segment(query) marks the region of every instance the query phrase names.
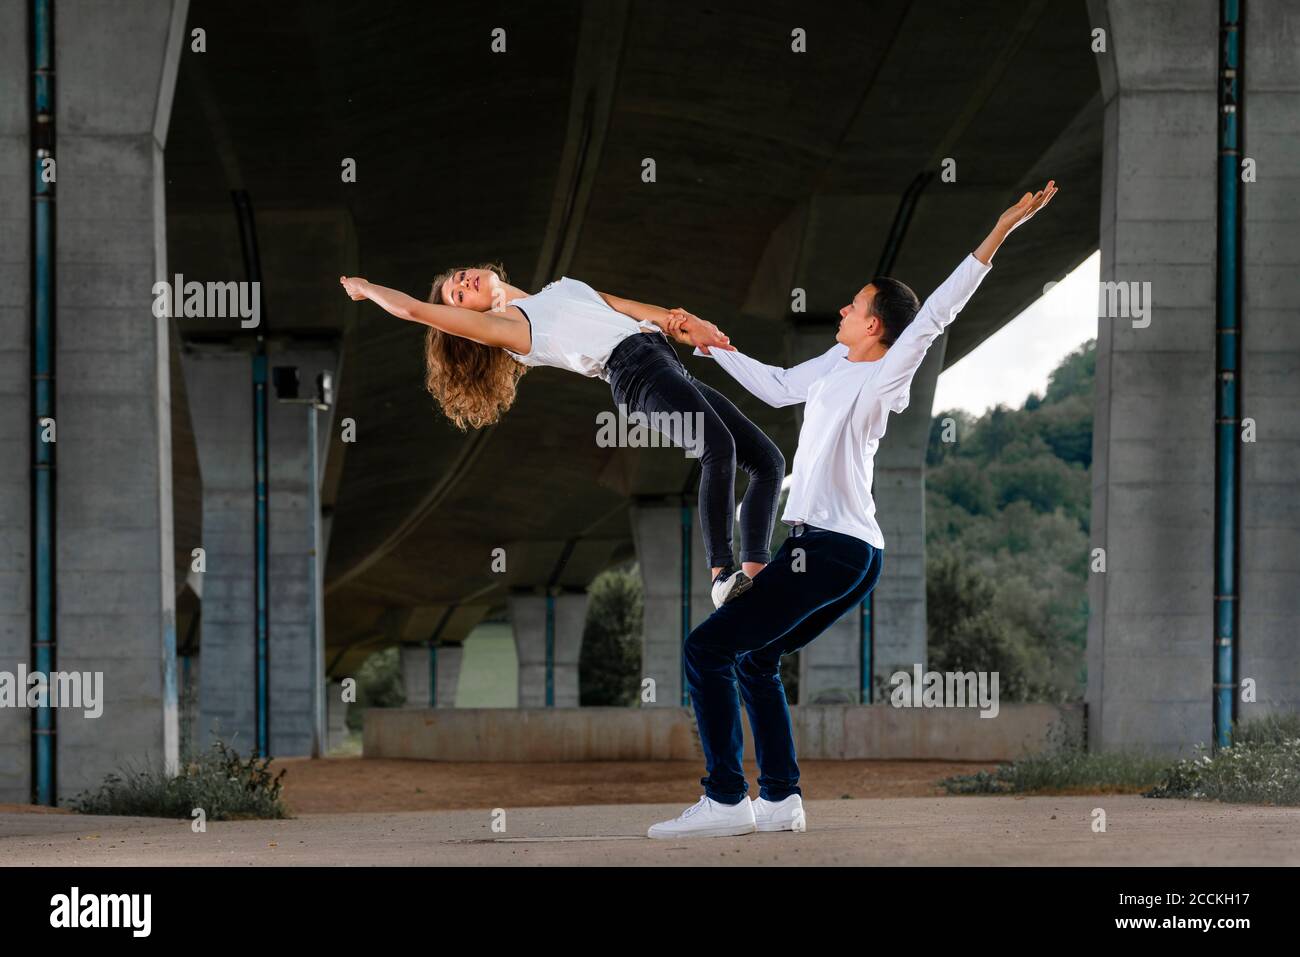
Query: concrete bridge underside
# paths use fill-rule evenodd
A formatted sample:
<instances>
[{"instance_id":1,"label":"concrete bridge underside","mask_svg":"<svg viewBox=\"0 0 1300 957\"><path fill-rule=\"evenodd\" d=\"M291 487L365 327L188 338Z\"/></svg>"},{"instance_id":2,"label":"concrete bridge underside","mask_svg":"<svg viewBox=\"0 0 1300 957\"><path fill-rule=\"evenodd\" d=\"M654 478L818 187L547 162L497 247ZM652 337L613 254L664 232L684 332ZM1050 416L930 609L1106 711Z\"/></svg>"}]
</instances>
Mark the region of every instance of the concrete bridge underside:
<instances>
[{"instance_id":1,"label":"concrete bridge underside","mask_svg":"<svg viewBox=\"0 0 1300 957\"><path fill-rule=\"evenodd\" d=\"M1124 489L1159 479L1110 473L1122 458L1118 428L1179 349L1213 341L1213 72L1217 36L1213 2L1151 4L1167 33L1101 3L827 3L790 12L781 5L570 1L483 13L479 4L285 2L255 20L217 0L142 0L128 8L62 0L56 30L60 155L60 367L113 370L59 388L89 396L151 397L139 410L157 467L137 478L140 448L127 441L63 453L60 509L135 482L143 501L86 519L86 532L123 531L118 547L82 551L60 579L131 589L147 679L113 694L134 701L140 719L130 726L80 731L78 717L59 731L73 747L84 737L61 792L96 783L123 755L175 749L176 687L148 663L170 641L197 671L198 719L249 738L250 518L238 487L250 452L251 356L258 342L236 319L177 318L151 325L149 289L156 278L228 281L248 278L231 192L246 192L254 211L265 311L260 332L273 364L335 374L337 401L321 420L315 477L301 407L279 407L271 414L272 660L294 672L273 681L272 751L310 754L324 721L319 681L312 681L312 578L323 580L324 669L332 681L349 676L374 649L402 643L413 672L436 644L453 670L457 645L483 616L508 607L521 651L521 703L540 703L539 635L555 621L555 704L576 704L577 630L587 584L611 563L637 556L647 577L645 673L656 678L660 703L679 702L681 502L692 502L690 465L678 452L594 445L595 414L611 405L600 381L535 369L524 379L516 406L497 427L465 435L451 428L422 389L423 330L349 301L335 277L356 274L421 295L444 266L503 261L513 281L533 290L562 273L623 296L685 306L723 326L744 350L790 363L831 344L835 313L896 245L891 270L926 295L982 236L995 214L1023 190L1053 176L1063 188L1050 216L1016 239L913 386L913 403L891 426L875 488L890 553L890 572L876 593L877 671L924 659L923 457L935 379L1101 244L1108 271L1161 271L1195 330L1133 341L1132 352L1155 349L1145 387L1124 376L1125 339L1102 326L1097 501L1111 526L1142 537ZM6 97L0 114L3 207L22 228L5 232L5 408L26 408L28 120L22 96ZM1253 129L1279 155L1294 146L1294 72L1276 38L1295 35L1295 16L1282 2L1255 2L1260 121ZM1252 211L1262 323L1295 351L1282 321L1293 287L1295 178L1270 185L1274 213ZM1 663L25 657L30 632L25 508L5 513ZM1279 507L1252 512L1272 555L1297 554L1294 501L1285 505L1294 436L1248 468ZM857 682L856 622L848 621L805 655L803 694L830 699ZM26 713L0 713L1 799L26 799L29 740ZM25 90L26 4L2 0L4 89ZM1127 602L1113 576L1093 613L1099 674L1114 662ZM95 313L82 304L107 302L129 329L149 328L150 360L126 368L125 339L96 339ZM106 626L60 618L60 661L104 657ZM798 419L741 395L699 363L792 457ZM1261 564L1252 626L1271 636L1289 612L1272 566ZM5 412L8 501L26 502L25 420ZM1260 398L1284 407L1293 370L1271 344L1258 343ZM1188 704L1151 739L1168 746L1199 731L1195 666L1175 682ZM1102 743L1143 736L1123 703L1096 705ZM1261 638L1257 660L1277 667L1295 638ZM1209 666L1209 627L1193 615L1184 633ZM68 391L64 437L92 427ZM691 617L700 621L710 607L696 568ZM1105 25L1110 53L1091 50L1091 31ZM1201 391L1189 371L1184 392L1212 396L1212 367ZM791 314L792 289L807 290L807 313ZM1141 109L1170 136L1145 137ZM208 571L192 573L193 549L209 552ZM1179 219L1191 195L1187 229L1149 225ZM807 53L793 52L791 30L806 30ZM1190 250L1188 263L1165 264L1169 249ZM313 480L322 500L319 522L309 506ZM504 29L505 52L492 52L493 28ZM1294 664L1281 699L1297 697ZM504 549L505 572L493 571L494 549Z\"/></svg>"}]
</instances>

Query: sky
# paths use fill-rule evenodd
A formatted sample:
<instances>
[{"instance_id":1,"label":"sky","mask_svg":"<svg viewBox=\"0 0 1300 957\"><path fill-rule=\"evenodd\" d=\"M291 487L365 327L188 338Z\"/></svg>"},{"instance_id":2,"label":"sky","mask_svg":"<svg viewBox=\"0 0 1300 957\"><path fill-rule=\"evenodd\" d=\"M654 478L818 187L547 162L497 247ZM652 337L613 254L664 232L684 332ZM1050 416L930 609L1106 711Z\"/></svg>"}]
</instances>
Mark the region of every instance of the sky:
<instances>
[{"instance_id":1,"label":"sky","mask_svg":"<svg viewBox=\"0 0 1300 957\"><path fill-rule=\"evenodd\" d=\"M1099 252L1095 252L1066 277L970 353L939 375L933 411L958 408L978 416L998 403L1018 409L1031 392L1044 393L1050 372L1066 354L1097 334L1097 291L1099 279Z\"/></svg>"}]
</instances>

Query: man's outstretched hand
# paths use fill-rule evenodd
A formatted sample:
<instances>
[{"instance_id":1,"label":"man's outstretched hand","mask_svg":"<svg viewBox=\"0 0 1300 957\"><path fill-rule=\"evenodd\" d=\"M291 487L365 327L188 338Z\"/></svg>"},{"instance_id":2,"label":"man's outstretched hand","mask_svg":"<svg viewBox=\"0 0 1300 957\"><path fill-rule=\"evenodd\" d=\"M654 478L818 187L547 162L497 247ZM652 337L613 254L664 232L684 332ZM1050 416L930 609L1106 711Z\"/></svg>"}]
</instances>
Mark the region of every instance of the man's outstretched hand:
<instances>
[{"instance_id":1,"label":"man's outstretched hand","mask_svg":"<svg viewBox=\"0 0 1300 957\"><path fill-rule=\"evenodd\" d=\"M1057 189L1053 179L1044 188L1035 193L1026 192L1018 202L1007 210L999 217L998 226L1003 229L1005 233L1009 233L1032 217L1035 213L1046 205L1056 193Z\"/></svg>"},{"instance_id":2,"label":"man's outstretched hand","mask_svg":"<svg viewBox=\"0 0 1300 957\"><path fill-rule=\"evenodd\" d=\"M1012 231L1030 219L1051 200L1057 191L1054 180L1048 182L1044 188L1034 193L1025 193L1020 200L1001 215L992 231L972 254L981 263L988 265L1001 244Z\"/></svg>"},{"instance_id":3,"label":"man's outstretched hand","mask_svg":"<svg viewBox=\"0 0 1300 957\"><path fill-rule=\"evenodd\" d=\"M709 354L710 348L717 348L726 351L735 351L734 346L730 345L729 338L714 324L698 317L679 307L669 309L669 323L674 337L677 341L699 348L705 355Z\"/></svg>"}]
</instances>

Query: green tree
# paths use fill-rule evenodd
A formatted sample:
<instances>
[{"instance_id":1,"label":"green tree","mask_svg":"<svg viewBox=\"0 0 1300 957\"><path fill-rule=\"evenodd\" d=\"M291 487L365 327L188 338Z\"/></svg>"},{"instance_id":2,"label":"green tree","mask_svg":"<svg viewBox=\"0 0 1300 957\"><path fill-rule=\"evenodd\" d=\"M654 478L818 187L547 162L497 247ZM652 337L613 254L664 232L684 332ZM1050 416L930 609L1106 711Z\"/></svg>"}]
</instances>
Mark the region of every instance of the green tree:
<instances>
[{"instance_id":1,"label":"green tree","mask_svg":"<svg viewBox=\"0 0 1300 957\"><path fill-rule=\"evenodd\" d=\"M637 703L640 689L643 606L642 586L636 569L609 569L595 578L589 588L589 602L579 663L580 704L584 706L629 706Z\"/></svg>"},{"instance_id":2,"label":"green tree","mask_svg":"<svg viewBox=\"0 0 1300 957\"><path fill-rule=\"evenodd\" d=\"M356 731L362 730L364 710L369 707L400 707L406 702L402 680L399 649L396 645L371 654L357 671L356 701L349 704L346 722L350 729Z\"/></svg>"},{"instance_id":3,"label":"green tree","mask_svg":"<svg viewBox=\"0 0 1300 957\"><path fill-rule=\"evenodd\" d=\"M1087 615L1087 564L1095 343L1090 342L1066 356L1052 373L1044 396L1030 395L1020 410L999 406L978 417L958 418L957 443L940 443L941 419L961 413L942 412L931 421L926 497L927 589L930 666L938 670L999 670L1002 693L1010 700L1076 698L1082 694Z\"/></svg>"}]
</instances>

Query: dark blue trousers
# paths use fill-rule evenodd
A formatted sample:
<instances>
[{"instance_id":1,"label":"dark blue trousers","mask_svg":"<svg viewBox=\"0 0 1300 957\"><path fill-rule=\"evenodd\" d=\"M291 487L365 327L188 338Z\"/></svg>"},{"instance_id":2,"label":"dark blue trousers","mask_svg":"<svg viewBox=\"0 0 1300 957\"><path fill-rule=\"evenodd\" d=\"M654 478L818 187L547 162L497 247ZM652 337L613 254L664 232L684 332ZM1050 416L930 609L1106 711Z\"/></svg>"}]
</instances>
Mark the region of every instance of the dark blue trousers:
<instances>
[{"instance_id":1,"label":"dark blue trousers","mask_svg":"<svg viewBox=\"0 0 1300 957\"><path fill-rule=\"evenodd\" d=\"M743 736L737 688L748 713L759 771L760 796L774 802L799 792L799 774L787 702L779 673L780 657L804 647L865 598L879 580L884 552L859 538L804 525L799 535L790 535L748 591L722 607L691 632L683 648L687 686L696 716L708 774L700 780L708 798L729 805L746 798L748 787L742 767Z\"/></svg>"},{"instance_id":2,"label":"dark blue trousers","mask_svg":"<svg viewBox=\"0 0 1300 957\"><path fill-rule=\"evenodd\" d=\"M737 465L750 476L739 510L740 561L766 563L770 557L770 546L786 464L778 446L724 396L688 373L670 342L658 333L630 335L615 348L607 365L611 389L616 402L633 412L695 415L702 429L702 448L700 453L699 516L709 566L730 567L734 561L732 530L736 513L735 482ZM669 416L670 440L676 445L683 445L682 420Z\"/></svg>"}]
</instances>

